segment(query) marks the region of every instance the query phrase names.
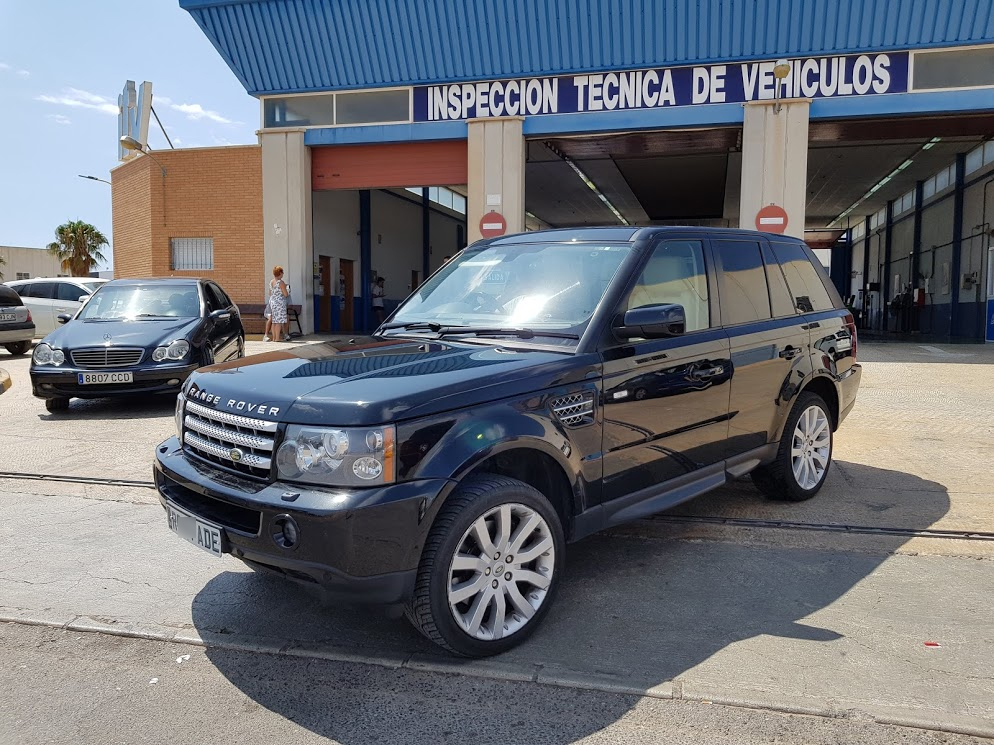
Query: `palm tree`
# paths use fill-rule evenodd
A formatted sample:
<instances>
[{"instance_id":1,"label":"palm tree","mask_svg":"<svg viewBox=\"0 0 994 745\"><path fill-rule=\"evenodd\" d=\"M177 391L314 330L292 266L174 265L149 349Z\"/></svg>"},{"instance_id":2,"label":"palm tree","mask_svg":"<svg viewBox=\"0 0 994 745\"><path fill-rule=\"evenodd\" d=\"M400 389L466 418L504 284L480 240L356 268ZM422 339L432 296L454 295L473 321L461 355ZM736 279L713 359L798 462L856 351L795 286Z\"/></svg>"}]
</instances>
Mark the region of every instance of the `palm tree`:
<instances>
[{"instance_id":1,"label":"palm tree","mask_svg":"<svg viewBox=\"0 0 994 745\"><path fill-rule=\"evenodd\" d=\"M1 256L0 257L0 267L2 267L6 262L5 258ZM3 274L2 270L0 270L0 280L2 280L4 275Z\"/></svg>"},{"instance_id":2,"label":"palm tree","mask_svg":"<svg viewBox=\"0 0 994 745\"><path fill-rule=\"evenodd\" d=\"M48 251L60 259L62 268L73 276L87 276L92 269L106 259L99 250L103 246L108 245L108 241L104 235L91 224L76 220L60 225L55 231L56 241L48 245Z\"/></svg>"}]
</instances>

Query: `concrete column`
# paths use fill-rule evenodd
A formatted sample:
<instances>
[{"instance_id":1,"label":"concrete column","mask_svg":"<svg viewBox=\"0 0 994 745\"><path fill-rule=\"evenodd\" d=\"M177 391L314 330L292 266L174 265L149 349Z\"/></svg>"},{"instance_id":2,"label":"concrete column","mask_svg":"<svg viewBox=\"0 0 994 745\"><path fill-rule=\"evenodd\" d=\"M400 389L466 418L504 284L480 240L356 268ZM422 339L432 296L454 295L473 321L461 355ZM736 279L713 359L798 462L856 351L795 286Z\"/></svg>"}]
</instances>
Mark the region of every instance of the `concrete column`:
<instances>
[{"instance_id":1,"label":"concrete column","mask_svg":"<svg viewBox=\"0 0 994 745\"><path fill-rule=\"evenodd\" d=\"M284 266L286 282L291 286L292 303L301 305L300 322L304 334L314 333L314 315L311 168L310 152L304 144L304 129L288 129L277 132L260 133L262 152L265 278L267 296L272 267L277 264Z\"/></svg>"},{"instance_id":2,"label":"concrete column","mask_svg":"<svg viewBox=\"0 0 994 745\"><path fill-rule=\"evenodd\" d=\"M810 99L787 99L778 101L759 101L746 103L743 134L741 190L739 216L739 227L745 229L756 229L756 214L762 207L774 204L783 208L789 217L785 233L797 237L804 237L807 185L808 131Z\"/></svg>"},{"instance_id":3,"label":"concrete column","mask_svg":"<svg viewBox=\"0 0 994 745\"><path fill-rule=\"evenodd\" d=\"M507 234L524 232L524 175L526 148L522 130L524 117L506 117L468 120L468 184L467 217L468 243L480 240L480 219L492 210L504 215L507 225Z\"/></svg>"}]
</instances>

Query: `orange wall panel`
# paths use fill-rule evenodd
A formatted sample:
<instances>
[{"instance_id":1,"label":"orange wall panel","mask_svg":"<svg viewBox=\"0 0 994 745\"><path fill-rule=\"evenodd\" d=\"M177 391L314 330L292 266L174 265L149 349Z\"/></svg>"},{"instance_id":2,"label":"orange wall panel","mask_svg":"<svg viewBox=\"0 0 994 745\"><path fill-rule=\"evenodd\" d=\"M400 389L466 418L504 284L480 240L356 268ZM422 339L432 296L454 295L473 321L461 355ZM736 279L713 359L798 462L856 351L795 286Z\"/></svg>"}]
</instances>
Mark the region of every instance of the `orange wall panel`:
<instances>
[{"instance_id":1,"label":"orange wall panel","mask_svg":"<svg viewBox=\"0 0 994 745\"><path fill-rule=\"evenodd\" d=\"M312 148L312 190L323 190L462 185L468 182L467 144L465 140L435 142L391 143L368 145L343 145Z\"/></svg>"}]
</instances>

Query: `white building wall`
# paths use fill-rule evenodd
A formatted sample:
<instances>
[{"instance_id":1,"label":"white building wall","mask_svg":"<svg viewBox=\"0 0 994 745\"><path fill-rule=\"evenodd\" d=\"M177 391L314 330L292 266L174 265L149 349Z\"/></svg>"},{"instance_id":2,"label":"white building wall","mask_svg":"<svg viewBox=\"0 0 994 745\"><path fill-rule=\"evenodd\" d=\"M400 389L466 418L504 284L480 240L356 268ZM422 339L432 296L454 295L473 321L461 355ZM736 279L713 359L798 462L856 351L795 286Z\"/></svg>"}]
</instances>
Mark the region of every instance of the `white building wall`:
<instances>
[{"instance_id":1,"label":"white building wall","mask_svg":"<svg viewBox=\"0 0 994 745\"><path fill-rule=\"evenodd\" d=\"M27 278L65 276L69 275L61 267L59 260L45 249L25 247L14 247L0 246L0 255L5 263L0 264L0 270L3 282L17 280L19 274L27 274Z\"/></svg>"},{"instance_id":2,"label":"white building wall","mask_svg":"<svg viewBox=\"0 0 994 745\"><path fill-rule=\"evenodd\" d=\"M318 191L312 193L313 235L313 262L319 262L319 256L332 257L331 268L333 280L332 289L333 294L338 294L339 259L352 260L354 269L353 284L355 291L359 293L360 263L359 191ZM320 288L315 287L315 292L320 295Z\"/></svg>"}]
</instances>

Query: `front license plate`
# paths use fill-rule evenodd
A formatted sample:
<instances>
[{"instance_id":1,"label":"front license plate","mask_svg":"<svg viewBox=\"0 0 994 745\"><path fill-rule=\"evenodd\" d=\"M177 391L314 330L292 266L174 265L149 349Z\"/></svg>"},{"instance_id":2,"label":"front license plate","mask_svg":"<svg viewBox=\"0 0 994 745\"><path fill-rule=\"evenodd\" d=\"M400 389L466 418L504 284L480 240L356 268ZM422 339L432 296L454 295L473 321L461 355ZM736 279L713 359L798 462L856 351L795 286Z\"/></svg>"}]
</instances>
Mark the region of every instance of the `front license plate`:
<instances>
[{"instance_id":1,"label":"front license plate","mask_svg":"<svg viewBox=\"0 0 994 745\"><path fill-rule=\"evenodd\" d=\"M167 505L167 516L169 528L180 537L219 558L222 554L222 533L221 528L202 521Z\"/></svg>"},{"instance_id":2,"label":"front license plate","mask_svg":"<svg viewBox=\"0 0 994 745\"><path fill-rule=\"evenodd\" d=\"M5 313L0 315L0 321L16 321L16 315L14 314Z\"/></svg>"},{"instance_id":3,"label":"front license plate","mask_svg":"<svg viewBox=\"0 0 994 745\"><path fill-rule=\"evenodd\" d=\"M133 383L133 372L113 372L111 373L78 373L78 385L101 384L110 384Z\"/></svg>"}]
</instances>

